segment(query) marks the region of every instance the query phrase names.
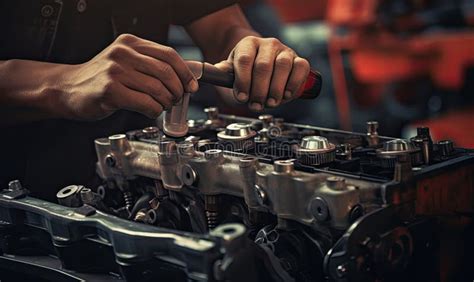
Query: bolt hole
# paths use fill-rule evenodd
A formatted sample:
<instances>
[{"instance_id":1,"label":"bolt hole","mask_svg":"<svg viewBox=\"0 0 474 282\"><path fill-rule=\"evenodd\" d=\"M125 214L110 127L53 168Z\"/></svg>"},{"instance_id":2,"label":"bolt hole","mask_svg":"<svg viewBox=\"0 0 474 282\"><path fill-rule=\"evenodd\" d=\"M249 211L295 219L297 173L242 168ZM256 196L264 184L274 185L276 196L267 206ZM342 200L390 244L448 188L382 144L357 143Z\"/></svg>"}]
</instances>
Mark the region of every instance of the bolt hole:
<instances>
[{"instance_id":1,"label":"bolt hole","mask_svg":"<svg viewBox=\"0 0 474 282\"><path fill-rule=\"evenodd\" d=\"M322 208L321 207L317 207L317 210L318 214L322 214Z\"/></svg>"},{"instance_id":2,"label":"bolt hole","mask_svg":"<svg viewBox=\"0 0 474 282\"><path fill-rule=\"evenodd\" d=\"M185 176L187 179L191 179L191 174L188 172L186 172Z\"/></svg>"},{"instance_id":3,"label":"bolt hole","mask_svg":"<svg viewBox=\"0 0 474 282\"><path fill-rule=\"evenodd\" d=\"M63 194L68 194L73 190L69 189L65 189L67 190L63 190Z\"/></svg>"},{"instance_id":4,"label":"bolt hole","mask_svg":"<svg viewBox=\"0 0 474 282\"><path fill-rule=\"evenodd\" d=\"M150 210L148 213L149 218L152 223L154 223L156 219L156 212L154 210Z\"/></svg>"},{"instance_id":5,"label":"bolt hole","mask_svg":"<svg viewBox=\"0 0 474 282\"><path fill-rule=\"evenodd\" d=\"M391 246L389 255L391 260L396 261L400 259L403 253L403 247L398 243L396 243Z\"/></svg>"},{"instance_id":6,"label":"bolt hole","mask_svg":"<svg viewBox=\"0 0 474 282\"><path fill-rule=\"evenodd\" d=\"M225 228L221 231L225 234L231 234L235 232L235 229L230 227L226 228Z\"/></svg>"},{"instance_id":7,"label":"bolt hole","mask_svg":"<svg viewBox=\"0 0 474 282\"><path fill-rule=\"evenodd\" d=\"M97 190L97 193L103 198L105 195L105 188L103 186L99 186Z\"/></svg>"},{"instance_id":8,"label":"bolt hole","mask_svg":"<svg viewBox=\"0 0 474 282\"><path fill-rule=\"evenodd\" d=\"M252 161L256 158L252 157L245 157L241 160L248 161Z\"/></svg>"}]
</instances>

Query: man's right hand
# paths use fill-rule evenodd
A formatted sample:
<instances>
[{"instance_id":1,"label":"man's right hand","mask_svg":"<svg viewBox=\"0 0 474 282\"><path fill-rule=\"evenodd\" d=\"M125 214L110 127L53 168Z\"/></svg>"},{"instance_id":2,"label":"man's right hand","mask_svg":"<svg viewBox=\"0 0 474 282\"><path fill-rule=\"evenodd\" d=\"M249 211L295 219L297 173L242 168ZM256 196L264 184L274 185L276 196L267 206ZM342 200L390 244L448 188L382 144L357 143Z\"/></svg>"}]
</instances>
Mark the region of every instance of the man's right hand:
<instances>
[{"instance_id":1,"label":"man's right hand","mask_svg":"<svg viewBox=\"0 0 474 282\"><path fill-rule=\"evenodd\" d=\"M182 95L186 92L196 92L199 86L192 73L183 60L174 49L127 34L120 36L109 46L88 62L68 68L62 75L65 91L59 95L63 114L66 118L82 120L97 120L108 116L117 110L124 109L139 112L151 118L157 118L162 111L168 109L181 99Z\"/></svg>"}]
</instances>

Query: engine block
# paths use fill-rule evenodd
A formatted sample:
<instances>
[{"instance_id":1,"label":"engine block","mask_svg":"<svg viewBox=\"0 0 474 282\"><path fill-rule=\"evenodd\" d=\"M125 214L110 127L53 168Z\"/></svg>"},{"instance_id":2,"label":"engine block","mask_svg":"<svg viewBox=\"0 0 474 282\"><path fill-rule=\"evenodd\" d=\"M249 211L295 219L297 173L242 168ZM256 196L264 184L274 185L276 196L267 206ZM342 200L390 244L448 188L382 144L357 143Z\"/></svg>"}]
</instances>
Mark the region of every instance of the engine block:
<instances>
[{"instance_id":1,"label":"engine block","mask_svg":"<svg viewBox=\"0 0 474 282\"><path fill-rule=\"evenodd\" d=\"M53 242L49 252L59 259L66 270L104 275L116 273L116 279L149 281L157 279L221 281L401 281L450 281L470 277L470 267L463 267L463 262L469 254L468 236L472 236L472 223L474 207L474 155L472 150L457 148L448 140L433 142L428 128L418 128L417 135L408 140L378 136L376 122L367 122L367 133L357 133L289 123L266 114L254 119L219 114L217 108L207 108L208 120L189 120L189 135L180 139L164 136L157 126L96 139L97 173L104 183L98 187L68 186L59 191L57 196L60 206L29 197L26 190L15 182L0 195L0 219L3 223L2 235L12 231L24 235L32 229L38 229ZM82 252L81 258L101 255L95 246L107 249L108 261L94 263L73 259L74 253ZM464 249L466 254L447 252L450 248Z\"/></svg>"}]
</instances>

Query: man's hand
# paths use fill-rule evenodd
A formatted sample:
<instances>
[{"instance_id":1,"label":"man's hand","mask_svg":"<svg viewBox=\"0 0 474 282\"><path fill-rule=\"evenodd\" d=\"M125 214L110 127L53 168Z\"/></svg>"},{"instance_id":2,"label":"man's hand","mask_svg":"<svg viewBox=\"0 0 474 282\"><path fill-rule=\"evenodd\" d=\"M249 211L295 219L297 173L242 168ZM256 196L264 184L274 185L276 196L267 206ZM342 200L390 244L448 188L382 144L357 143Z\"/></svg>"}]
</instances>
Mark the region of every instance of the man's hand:
<instances>
[{"instance_id":1,"label":"man's hand","mask_svg":"<svg viewBox=\"0 0 474 282\"><path fill-rule=\"evenodd\" d=\"M120 109L124 109L139 112L151 118L157 118L164 109L168 109L181 99L184 92L196 92L198 88L198 83L191 72L177 52L171 48L130 35L121 35L108 47L90 61L80 65L74 66L64 73L64 78L67 90L64 95L60 95L62 101L60 105L64 107L64 116L74 119L89 120L101 119Z\"/></svg>"},{"instance_id":2,"label":"man's hand","mask_svg":"<svg viewBox=\"0 0 474 282\"><path fill-rule=\"evenodd\" d=\"M235 75L234 92L235 98L240 102L244 103L248 102L250 110L261 111L265 107L275 107L286 101L297 98L298 92L305 82L310 70L310 66L307 60L298 57L294 51L274 38L260 38L253 36L247 36L240 41L231 52L227 60L219 63L215 66L227 71L233 71Z\"/></svg>"}]
</instances>

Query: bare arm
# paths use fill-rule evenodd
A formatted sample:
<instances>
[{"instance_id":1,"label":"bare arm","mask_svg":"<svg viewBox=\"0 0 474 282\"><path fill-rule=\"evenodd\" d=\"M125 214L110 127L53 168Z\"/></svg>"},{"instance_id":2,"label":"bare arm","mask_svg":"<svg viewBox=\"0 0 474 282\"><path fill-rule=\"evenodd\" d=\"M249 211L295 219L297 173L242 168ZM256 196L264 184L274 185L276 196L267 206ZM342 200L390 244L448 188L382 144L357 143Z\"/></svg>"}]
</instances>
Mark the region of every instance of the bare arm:
<instances>
[{"instance_id":1,"label":"bare arm","mask_svg":"<svg viewBox=\"0 0 474 282\"><path fill-rule=\"evenodd\" d=\"M209 62L216 63L226 59L232 50L240 40L247 36L259 36L259 34L252 29L238 5L233 5L198 20L185 27L186 29L196 44L203 52L205 59Z\"/></svg>"},{"instance_id":2,"label":"bare arm","mask_svg":"<svg viewBox=\"0 0 474 282\"><path fill-rule=\"evenodd\" d=\"M12 60L0 62L0 126L12 125L24 122L52 118L59 118L81 120L95 120L107 117L117 110L124 109L139 112L151 118L155 118L181 98L184 92L195 92L198 88L197 82L189 69L176 51L168 47L130 35L122 35L117 40L91 60L83 64L75 65L64 65L22 60Z\"/></svg>"},{"instance_id":3,"label":"bare arm","mask_svg":"<svg viewBox=\"0 0 474 282\"><path fill-rule=\"evenodd\" d=\"M56 98L59 96L61 86L62 76L70 66L22 60L9 60L0 62L0 125L11 125L24 122L42 119L60 117L63 115L61 107L57 107L59 103Z\"/></svg>"}]
</instances>

